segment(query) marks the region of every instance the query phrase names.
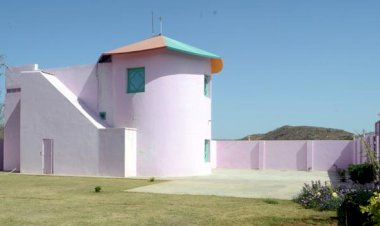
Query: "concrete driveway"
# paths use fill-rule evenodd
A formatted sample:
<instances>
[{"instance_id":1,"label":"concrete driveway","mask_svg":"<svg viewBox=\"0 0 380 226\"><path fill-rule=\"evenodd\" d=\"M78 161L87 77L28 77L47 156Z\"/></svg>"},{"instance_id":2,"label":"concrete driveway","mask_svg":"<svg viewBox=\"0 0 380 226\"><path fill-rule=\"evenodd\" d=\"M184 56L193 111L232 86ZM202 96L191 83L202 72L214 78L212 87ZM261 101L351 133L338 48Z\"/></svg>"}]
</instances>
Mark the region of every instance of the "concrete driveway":
<instances>
[{"instance_id":1,"label":"concrete driveway","mask_svg":"<svg viewBox=\"0 0 380 226\"><path fill-rule=\"evenodd\" d=\"M169 181L127 190L129 192L145 192L152 193L175 194L207 195L226 196L234 197L257 198L292 199L301 189L304 183L309 183L313 180L330 181L328 172L322 171L304 172L306 171L290 171L268 170L246 170L216 169L211 175L171 179Z\"/></svg>"}]
</instances>

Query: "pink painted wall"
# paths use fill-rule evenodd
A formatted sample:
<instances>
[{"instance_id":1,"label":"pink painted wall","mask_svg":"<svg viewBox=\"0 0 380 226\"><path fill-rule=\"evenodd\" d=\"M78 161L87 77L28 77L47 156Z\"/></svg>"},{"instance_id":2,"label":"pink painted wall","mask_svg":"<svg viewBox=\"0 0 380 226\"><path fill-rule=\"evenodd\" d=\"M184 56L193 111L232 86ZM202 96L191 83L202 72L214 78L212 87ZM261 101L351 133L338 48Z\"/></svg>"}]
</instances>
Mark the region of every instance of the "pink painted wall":
<instances>
[{"instance_id":1,"label":"pink painted wall","mask_svg":"<svg viewBox=\"0 0 380 226\"><path fill-rule=\"evenodd\" d=\"M210 74L210 63L208 59L196 57L163 49L161 50L113 56L112 62L113 120L112 124L116 127L128 127L137 129L137 175L142 176L180 176L206 174L211 172L210 164L204 162L204 139L211 139L211 99L204 96L204 74ZM126 94L126 68L145 67L145 93Z\"/></svg>"},{"instance_id":2,"label":"pink painted wall","mask_svg":"<svg viewBox=\"0 0 380 226\"><path fill-rule=\"evenodd\" d=\"M4 143L3 141L5 140L1 139L0 140L0 171L3 171L4 157L3 159L4 151Z\"/></svg>"},{"instance_id":3,"label":"pink painted wall","mask_svg":"<svg viewBox=\"0 0 380 226\"><path fill-rule=\"evenodd\" d=\"M335 170L334 163L340 168L346 168L350 164L354 164L354 159L355 147L354 142L340 141L319 141L317 142L313 142L313 170Z\"/></svg>"},{"instance_id":4,"label":"pink painted wall","mask_svg":"<svg viewBox=\"0 0 380 226\"><path fill-rule=\"evenodd\" d=\"M236 140L224 141L215 141L216 143L214 152L216 152L216 168L232 168L255 169L297 170L335 170L334 164L341 168L345 168L350 164L354 164L355 153L359 151L355 145L355 141L267 141L234 141Z\"/></svg>"},{"instance_id":5,"label":"pink painted wall","mask_svg":"<svg viewBox=\"0 0 380 226\"><path fill-rule=\"evenodd\" d=\"M15 168L23 173L43 173L43 154L43 139L53 139L53 168L54 174L75 175L87 175L118 176L122 177L129 176L136 176L136 165L135 130L123 128L106 128L89 114L78 101L78 97L54 75L47 74L38 70L21 72L15 69L15 72L7 72L6 81L7 88L21 87L21 92L11 93L6 93L5 112L5 157L4 161L6 170L11 170Z\"/></svg>"},{"instance_id":6,"label":"pink painted wall","mask_svg":"<svg viewBox=\"0 0 380 226\"><path fill-rule=\"evenodd\" d=\"M104 126L118 128L136 128L137 140L136 151L137 176L183 176L209 174L211 170L211 163L204 162L204 144L205 138L211 140L211 97L204 97L204 74L211 75L209 59L189 55L164 49L146 52L128 54L114 55L111 63L44 70L55 75L64 85L58 87L71 90L75 100L78 98L91 116L99 121L98 115L99 111L107 111L107 120ZM92 175L99 174L98 136L95 135L96 128L87 121L81 117L81 113L53 87L41 77L40 72L36 71L31 74L22 76L23 92L25 96L22 100L21 129L23 139L21 141L21 160L27 160L22 162L21 170L25 172L40 172L40 155L40 140L44 138L54 138L56 147L55 161L67 161L66 165L55 164L55 172L60 173ZM145 93L126 94L127 80L127 68L145 67ZM78 148L67 149L75 144ZM41 87L37 91L34 87ZM73 151L78 154L69 154ZM215 155L210 157L215 160ZM69 128L72 132L68 133Z\"/></svg>"},{"instance_id":7,"label":"pink painted wall","mask_svg":"<svg viewBox=\"0 0 380 226\"><path fill-rule=\"evenodd\" d=\"M95 67L95 65L79 65L77 66L72 66L68 67L56 68L45 69L42 71L47 72L53 74L63 83L78 97L83 90L89 78L90 74L94 71Z\"/></svg>"},{"instance_id":8,"label":"pink painted wall","mask_svg":"<svg viewBox=\"0 0 380 226\"><path fill-rule=\"evenodd\" d=\"M20 145L21 153L21 172L30 173L42 173L42 159L41 155L43 139L54 139L54 174L79 175L99 175L99 170L98 129L68 98L62 94L63 90L53 86L52 82L46 78L50 76L52 80L59 82L53 75L43 75L40 71L36 71L20 75L16 78L20 80L22 92L21 97L21 139Z\"/></svg>"},{"instance_id":9,"label":"pink painted wall","mask_svg":"<svg viewBox=\"0 0 380 226\"><path fill-rule=\"evenodd\" d=\"M136 131L132 129L118 128L109 128L105 129L99 129L99 174L105 176L109 176L109 175L121 177L129 177L136 176L136 156L135 137Z\"/></svg>"},{"instance_id":10,"label":"pink painted wall","mask_svg":"<svg viewBox=\"0 0 380 226\"><path fill-rule=\"evenodd\" d=\"M5 108L5 117L4 140L4 151L3 156L4 160L3 169L9 171L16 169L18 172L20 169L20 93L11 93L6 95Z\"/></svg>"},{"instance_id":11,"label":"pink painted wall","mask_svg":"<svg viewBox=\"0 0 380 226\"><path fill-rule=\"evenodd\" d=\"M288 169L307 170L307 143L304 141L265 141L265 168L270 169Z\"/></svg>"},{"instance_id":12,"label":"pink painted wall","mask_svg":"<svg viewBox=\"0 0 380 226\"><path fill-rule=\"evenodd\" d=\"M259 169L259 141L230 141L216 141L216 154L217 152L216 166L217 168L248 169Z\"/></svg>"},{"instance_id":13,"label":"pink painted wall","mask_svg":"<svg viewBox=\"0 0 380 226\"><path fill-rule=\"evenodd\" d=\"M81 100L83 104L85 104L88 109L92 111L92 113L97 113L97 109L98 105L97 101L98 95L98 84L96 74L96 69L97 71L96 65L79 65L75 66L59 68L45 69L44 71L54 74L61 82Z\"/></svg>"},{"instance_id":14,"label":"pink painted wall","mask_svg":"<svg viewBox=\"0 0 380 226\"><path fill-rule=\"evenodd\" d=\"M210 63L208 59L163 49L145 52L112 56L112 63L101 63L94 66L78 66L66 68L50 69L45 70L55 74L92 112L95 118L102 111L106 112L106 125L115 128L137 128L137 175L142 176L181 176L207 174L211 172L211 163L204 163L204 139L211 139L211 97L204 97L204 74L210 75ZM127 69L135 67L145 67L145 93L126 94L127 80Z\"/></svg>"}]
</instances>

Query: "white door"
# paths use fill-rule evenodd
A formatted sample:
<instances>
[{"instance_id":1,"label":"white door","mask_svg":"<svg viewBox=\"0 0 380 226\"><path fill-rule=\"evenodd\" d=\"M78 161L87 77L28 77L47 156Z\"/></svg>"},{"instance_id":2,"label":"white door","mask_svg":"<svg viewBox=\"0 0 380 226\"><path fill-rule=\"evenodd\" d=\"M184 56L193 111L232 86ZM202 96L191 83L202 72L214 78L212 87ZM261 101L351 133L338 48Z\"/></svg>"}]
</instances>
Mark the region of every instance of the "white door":
<instances>
[{"instance_id":1,"label":"white door","mask_svg":"<svg viewBox=\"0 0 380 226\"><path fill-rule=\"evenodd\" d=\"M43 143L42 162L42 169L44 174L53 174L53 139L43 139Z\"/></svg>"}]
</instances>

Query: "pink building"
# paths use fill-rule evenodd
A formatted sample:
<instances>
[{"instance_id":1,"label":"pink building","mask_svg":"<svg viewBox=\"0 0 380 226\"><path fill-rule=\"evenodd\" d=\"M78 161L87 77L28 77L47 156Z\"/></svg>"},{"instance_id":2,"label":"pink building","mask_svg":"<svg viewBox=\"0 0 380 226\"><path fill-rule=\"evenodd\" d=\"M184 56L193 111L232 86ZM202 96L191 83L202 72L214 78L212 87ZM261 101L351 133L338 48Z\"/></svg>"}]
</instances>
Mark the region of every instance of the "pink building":
<instances>
[{"instance_id":1,"label":"pink building","mask_svg":"<svg viewBox=\"0 0 380 226\"><path fill-rule=\"evenodd\" d=\"M222 59L216 55L163 36L156 36L149 39L113 50L102 54L96 64L92 65L40 70L37 65L27 65L7 69L6 74L5 129L4 148L4 170L14 170L26 173L64 174L71 175L97 175L126 177L131 176L180 176L209 174L211 170L210 155L211 125L211 93L212 75L221 71L223 66Z\"/></svg>"}]
</instances>

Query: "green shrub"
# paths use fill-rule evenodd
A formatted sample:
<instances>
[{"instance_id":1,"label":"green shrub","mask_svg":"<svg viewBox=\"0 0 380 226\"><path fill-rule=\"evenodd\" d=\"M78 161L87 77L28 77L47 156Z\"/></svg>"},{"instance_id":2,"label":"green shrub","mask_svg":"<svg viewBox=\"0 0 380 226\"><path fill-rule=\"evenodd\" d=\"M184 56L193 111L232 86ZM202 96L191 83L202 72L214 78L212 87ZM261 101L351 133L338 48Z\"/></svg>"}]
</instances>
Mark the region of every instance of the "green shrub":
<instances>
[{"instance_id":1,"label":"green shrub","mask_svg":"<svg viewBox=\"0 0 380 226\"><path fill-rule=\"evenodd\" d=\"M100 187L102 186L97 186L94 188L96 193L100 192L102 188Z\"/></svg>"},{"instance_id":2,"label":"green shrub","mask_svg":"<svg viewBox=\"0 0 380 226\"><path fill-rule=\"evenodd\" d=\"M364 184L373 182L375 178L376 174L373 165L368 163L361 163L363 164L351 165L348 168L348 170L351 180L355 182L356 183Z\"/></svg>"},{"instance_id":3,"label":"green shrub","mask_svg":"<svg viewBox=\"0 0 380 226\"><path fill-rule=\"evenodd\" d=\"M150 182L154 182L155 180L154 176L153 178L152 176L151 179L150 177L148 181Z\"/></svg>"},{"instance_id":4,"label":"green shrub","mask_svg":"<svg viewBox=\"0 0 380 226\"><path fill-rule=\"evenodd\" d=\"M360 206L361 212L361 213L369 215L371 220L371 224L376 225L380 225L380 193L376 192L375 191L373 195L369 200L369 204L366 206Z\"/></svg>"},{"instance_id":5,"label":"green shrub","mask_svg":"<svg viewBox=\"0 0 380 226\"><path fill-rule=\"evenodd\" d=\"M362 213L360 209L361 204L362 205L366 205L371 196L372 196L373 192L369 190L359 190L355 191L351 191L351 192L346 194L344 200L342 204L338 209L337 211L338 221L338 225L354 226L365 225L366 225L370 218L369 217L367 213Z\"/></svg>"},{"instance_id":6,"label":"green shrub","mask_svg":"<svg viewBox=\"0 0 380 226\"><path fill-rule=\"evenodd\" d=\"M322 211L323 210L336 210L341 204L343 200L343 196L340 193L333 189L333 187L325 182L324 186L320 181L311 181L311 185L305 184L300 193L295 197L294 201L299 204L306 208L315 209Z\"/></svg>"},{"instance_id":7,"label":"green shrub","mask_svg":"<svg viewBox=\"0 0 380 226\"><path fill-rule=\"evenodd\" d=\"M344 182L346 182L346 170L344 169L338 169L337 172L339 176L341 181Z\"/></svg>"}]
</instances>

